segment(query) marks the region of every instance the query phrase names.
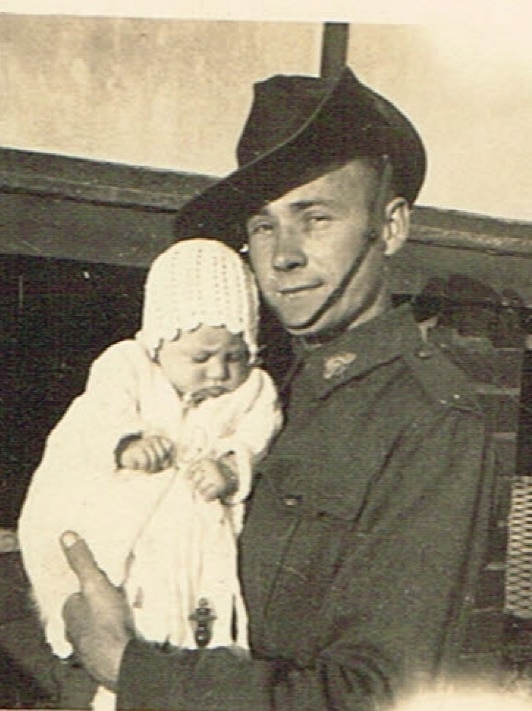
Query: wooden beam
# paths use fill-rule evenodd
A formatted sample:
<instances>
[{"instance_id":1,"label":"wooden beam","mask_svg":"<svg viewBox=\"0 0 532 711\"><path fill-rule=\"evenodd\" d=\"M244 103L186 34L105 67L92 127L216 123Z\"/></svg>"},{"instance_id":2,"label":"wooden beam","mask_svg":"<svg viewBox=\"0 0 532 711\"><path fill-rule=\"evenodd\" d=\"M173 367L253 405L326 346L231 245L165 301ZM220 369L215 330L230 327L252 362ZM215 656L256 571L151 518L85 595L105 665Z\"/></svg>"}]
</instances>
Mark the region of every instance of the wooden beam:
<instances>
[{"instance_id":1,"label":"wooden beam","mask_svg":"<svg viewBox=\"0 0 532 711\"><path fill-rule=\"evenodd\" d=\"M173 228L175 213L184 202L213 183L214 177L75 158L0 148L0 255L22 255L145 268L157 254L175 239ZM421 291L429 278L448 279L450 275L459 273L486 283L498 291L513 289L527 307L532 308L532 224L417 205L413 211L410 237L404 249L390 260L390 271L394 292L398 294L415 294Z\"/></svg>"},{"instance_id":2,"label":"wooden beam","mask_svg":"<svg viewBox=\"0 0 532 711\"><path fill-rule=\"evenodd\" d=\"M321 58L320 75L325 78L334 76L345 66L347 59L347 55L349 32L349 25L346 23L325 23L323 28L322 41L322 51Z\"/></svg>"},{"instance_id":3,"label":"wooden beam","mask_svg":"<svg viewBox=\"0 0 532 711\"><path fill-rule=\"evenodd\" d=\"M118 207L128 207L175 212L187 201L216 181L216 177L183 172L143 167L13 149L0 148L0 193L26 195Z\"/></svg>"}]
</instances>

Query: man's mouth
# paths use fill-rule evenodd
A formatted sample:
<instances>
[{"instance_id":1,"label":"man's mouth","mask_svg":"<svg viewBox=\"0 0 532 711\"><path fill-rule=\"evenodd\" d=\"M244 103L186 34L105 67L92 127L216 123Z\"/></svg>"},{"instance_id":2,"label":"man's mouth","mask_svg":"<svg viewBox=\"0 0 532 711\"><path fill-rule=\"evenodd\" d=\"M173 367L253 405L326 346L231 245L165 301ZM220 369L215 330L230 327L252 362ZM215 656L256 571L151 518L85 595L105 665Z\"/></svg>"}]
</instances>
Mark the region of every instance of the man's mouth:
<instances>
[{"instance_id":1,"label":"man's mouth","mask_svg":"<svg viewBox=\"0 0 532 711\"><path fill-rule=\"evenodd\" d=\"M288 298L295 297L318 288L322 286L323 282L320 280L316 280L316 281L303 284L289 285L281 285L277 287L277 292L280 296Z\"/></svg>"}]
</instances>

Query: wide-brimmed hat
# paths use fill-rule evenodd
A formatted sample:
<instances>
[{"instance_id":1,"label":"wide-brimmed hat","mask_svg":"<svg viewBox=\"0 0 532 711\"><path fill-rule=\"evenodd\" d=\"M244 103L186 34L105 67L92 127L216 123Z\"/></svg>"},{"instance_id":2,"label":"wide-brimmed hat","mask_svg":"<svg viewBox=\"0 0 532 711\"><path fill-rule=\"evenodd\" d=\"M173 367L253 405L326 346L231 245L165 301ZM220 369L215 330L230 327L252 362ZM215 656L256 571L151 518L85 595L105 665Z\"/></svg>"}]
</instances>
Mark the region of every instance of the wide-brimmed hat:
<instances>
[{"instance_id":1,"label":"wide-brimmed hat","mask_svg":"<svg viewBox=\"0 0 532 711\"><path fill-rule=\"evenodd\" d=\"M279 75L255 84L253 103L237 148L238 169L214 184L185 204L178 214L176 225L176 235L178 239L205 234L216 237L237 246L242 237L237 228L248 216L264 205L294 188L318 177L335 165L340 165L354 158L388 156L393 169L393 183L397 192L411 204L415 201L423 181L426 168L426 157L423 143L410 121L390 102L359 81L350 68L345 67L334 79Z\"/></svg>"}]
</instances>

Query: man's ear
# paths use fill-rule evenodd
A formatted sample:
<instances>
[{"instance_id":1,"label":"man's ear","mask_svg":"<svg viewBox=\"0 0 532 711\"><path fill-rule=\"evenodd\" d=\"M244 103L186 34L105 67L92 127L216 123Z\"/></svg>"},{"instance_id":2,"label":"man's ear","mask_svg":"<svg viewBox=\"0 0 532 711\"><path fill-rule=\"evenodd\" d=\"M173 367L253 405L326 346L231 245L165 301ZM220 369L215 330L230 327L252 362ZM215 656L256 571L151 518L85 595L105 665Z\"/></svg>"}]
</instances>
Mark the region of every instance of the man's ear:
<instances>
[{"instance_id":1,"label":"man's ear","mask_svg":"<svg viewBox=\"0 0 532 711\"><path fill-rule=\"evenodd\" d=\"M405 242L408 236L410 224L410 208L408 203L403 197L397 197L386 203L383 230L383 237L385 248L384 255L391 256L400 250Z\"/></svg>"}]
</instances>

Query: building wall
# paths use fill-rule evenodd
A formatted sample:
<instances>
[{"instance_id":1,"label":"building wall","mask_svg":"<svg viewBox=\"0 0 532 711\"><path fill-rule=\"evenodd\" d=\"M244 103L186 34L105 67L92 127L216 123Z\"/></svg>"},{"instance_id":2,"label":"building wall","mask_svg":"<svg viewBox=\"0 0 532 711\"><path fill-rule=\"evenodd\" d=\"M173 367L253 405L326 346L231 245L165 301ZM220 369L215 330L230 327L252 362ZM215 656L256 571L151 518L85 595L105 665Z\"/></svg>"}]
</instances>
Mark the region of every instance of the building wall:
<instances>
[{"instance_id":1,"label":"building wall","mask_svg":"<svg viewBox=\"0 0 532 711\"><path fill-rule=\"evenodd\" d=\"M219 175L234 168L234 147L251 99L251 83L274 73L319 73L322 23L195 20L0 14L0 143L4 146ZM479 13L478 22L419 25L351 24L348 60L362 79L395 100L413 118L426 140L430 157L428 179L419 200L423 204L524 220L532 219L532 141L529 134L532 123L532 50L525 19L507 12L506 22L488 22Z\"/></svg>"},{"instance_id":2,"label":"building wall","mask_svg":"<svg viewBox=\"0 0 532 711\"><path fill-rule=\"evenodd\" d=\"M234 151L241 124L251 102L251 82L275 73L314 73L317 69L321 28L319 24L239 23L100 17L0 15L0 93L3 98L0 110L0 143L6 146L143 165L219 175L228 171L234 165Z\"/></svg>"},{"instance_id":3,"label":"building wall","mask_svg":"<svg viewBox=\"0 0 532 711\"><path fill-rule=\"evenodd\" d=\"M498 24L482 22L480 15L478 23L386 27L381 25L352 26L348 60L370 84L401 106L414 121L427 144L429 156L428 176L419 202L425 204L511 218L532 219L532 90L532 48L526 27L530 25L516 15L513 23L508 21L509 12L506 21Z\"/></svg>"}]
</instances>

